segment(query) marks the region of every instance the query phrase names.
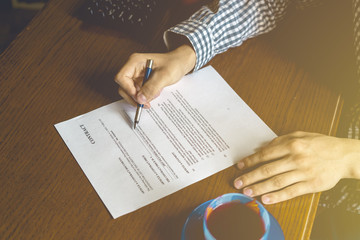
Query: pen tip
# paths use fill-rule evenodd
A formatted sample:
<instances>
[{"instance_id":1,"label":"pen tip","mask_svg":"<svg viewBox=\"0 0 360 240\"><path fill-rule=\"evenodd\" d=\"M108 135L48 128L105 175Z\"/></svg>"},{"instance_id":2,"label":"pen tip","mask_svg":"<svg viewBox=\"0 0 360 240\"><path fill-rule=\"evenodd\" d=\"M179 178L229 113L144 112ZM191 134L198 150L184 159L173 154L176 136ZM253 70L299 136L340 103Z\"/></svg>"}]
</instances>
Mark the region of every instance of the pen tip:
<instances>
[{"instance_id":1,"label":"pen tip","mask_svg":"<svg viewBox=\"0 0 360 240\"><path fill-rule=\"evenodd\" d=\"M134 124L134 131L136 128L136 121Z\"/></svg>"}]
</instances>

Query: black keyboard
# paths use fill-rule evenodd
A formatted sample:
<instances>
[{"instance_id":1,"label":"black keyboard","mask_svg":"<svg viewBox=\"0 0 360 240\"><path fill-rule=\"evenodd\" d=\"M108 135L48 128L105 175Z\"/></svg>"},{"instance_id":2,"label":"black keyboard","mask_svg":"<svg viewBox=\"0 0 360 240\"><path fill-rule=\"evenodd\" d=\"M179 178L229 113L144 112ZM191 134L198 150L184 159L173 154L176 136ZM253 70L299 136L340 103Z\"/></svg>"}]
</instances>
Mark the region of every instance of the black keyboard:
<instances>
[{"instance_id":1,"label":"black keyboard","mask_svg":"<svg viewBox=\"0 0 360 240\"><path fill-rule=\"evenodd\" d=\"M83 20L106 27L111 27L128 34L139 37L144 37L147 35L152 34L161 20L167 8L166 5L167 0L87 0L83 6L80 13Z\"/></svg>"}]
</instances>

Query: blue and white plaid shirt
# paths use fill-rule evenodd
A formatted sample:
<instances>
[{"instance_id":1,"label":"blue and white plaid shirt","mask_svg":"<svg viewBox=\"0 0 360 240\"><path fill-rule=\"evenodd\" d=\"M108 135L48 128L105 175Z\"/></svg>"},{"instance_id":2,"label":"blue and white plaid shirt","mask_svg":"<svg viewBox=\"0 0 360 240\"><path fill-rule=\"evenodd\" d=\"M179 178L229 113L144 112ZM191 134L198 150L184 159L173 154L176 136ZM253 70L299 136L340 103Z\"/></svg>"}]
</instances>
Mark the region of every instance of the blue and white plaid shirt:
<instances>
[{"instance_id":1,"label":"blue and white plaid shirt","mask_svg":"<svg viewBox=\"0 0 360 240\"><path fill-rule=\"evenodd\" d=\"M167 35L171 32L185 36L191 42L196 54L196 64L194 70L195 71L202 67L216 55L223 52L232 47L238 46L248 39L270 31L275 28L277 24L283 17L287 9L291 4L295 4L301 8L319 1L311 0L281 0L277 1L261 0L220 0L201 8L192 16L187 20L169 29L164 35L166 45L168 41Z\"/></svg>"}]
</instances>

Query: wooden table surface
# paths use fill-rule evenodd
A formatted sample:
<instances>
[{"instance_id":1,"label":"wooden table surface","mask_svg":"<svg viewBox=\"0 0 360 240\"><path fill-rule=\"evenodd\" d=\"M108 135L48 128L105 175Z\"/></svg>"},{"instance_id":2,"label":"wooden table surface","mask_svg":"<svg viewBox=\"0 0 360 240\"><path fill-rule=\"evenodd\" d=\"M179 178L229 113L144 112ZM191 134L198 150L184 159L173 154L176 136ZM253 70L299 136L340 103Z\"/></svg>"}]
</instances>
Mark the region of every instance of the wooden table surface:
<instances>
[{"instance_id":1,"label":"wooden table surface","mask_svg":"<svg viewBox=\"0 0 360 240\"><path fill-rule=\"evenodd\" d=\"M46 6L33 20L0 57L0 180L1 184L0 207L0 239L180 239L181 230L188 214L199 204L225 193L237 191L232 187L232 180L240 174L234 166L229 168L145 207L117 219L112 218L59 135L53 125L120 99L113 78L131 53L162 49L162 30L177 21L169 13L148 46L129 39L118 31L92 26L86 26L73 15L81 2L70 0L57 1L50 0ZM279 135L298 130L311 131L334 135L336 130L342 105L342 101L338 93L325 86L289 57L284 55L265 38L247 40L241 47L235 48L215 57L210 63L257 114ZM279 222L287 239L308 239L315 216L319 194L311 194L266 207Z\"/></svg>"}]
</instances>

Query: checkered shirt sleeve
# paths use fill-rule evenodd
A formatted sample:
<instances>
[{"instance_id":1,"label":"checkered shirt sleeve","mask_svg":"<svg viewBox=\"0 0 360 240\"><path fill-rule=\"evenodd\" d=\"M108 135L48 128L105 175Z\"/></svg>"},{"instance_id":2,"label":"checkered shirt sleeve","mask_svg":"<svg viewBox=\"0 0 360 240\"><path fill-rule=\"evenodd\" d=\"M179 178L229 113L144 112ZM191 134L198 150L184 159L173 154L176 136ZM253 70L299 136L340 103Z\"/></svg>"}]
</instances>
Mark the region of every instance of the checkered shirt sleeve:
<instances>
[{"instance_id":1,"label":"checkered shirt sleeve","mask_svg":"<svg viewBox=\"0 0 360 240\"><path fill-rule=\"evenodd\" d=\"M171 32L185 36L191 42L196 54L196 64L194 70L195 71L202 67L216 55L225 51L230 48L241 45L245 40L267 32L275 28L277 23L284 15L289 4L295 2L300 5L307 5L315 0L300 0L296 1L290 0L219 0L217 4L217 10L213 11L209 6L204 6L200 9L192 16L187 20L171 28L164 33L164 40L167 45L167 35Z\"/></svg>"}]
</instances>

